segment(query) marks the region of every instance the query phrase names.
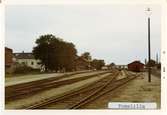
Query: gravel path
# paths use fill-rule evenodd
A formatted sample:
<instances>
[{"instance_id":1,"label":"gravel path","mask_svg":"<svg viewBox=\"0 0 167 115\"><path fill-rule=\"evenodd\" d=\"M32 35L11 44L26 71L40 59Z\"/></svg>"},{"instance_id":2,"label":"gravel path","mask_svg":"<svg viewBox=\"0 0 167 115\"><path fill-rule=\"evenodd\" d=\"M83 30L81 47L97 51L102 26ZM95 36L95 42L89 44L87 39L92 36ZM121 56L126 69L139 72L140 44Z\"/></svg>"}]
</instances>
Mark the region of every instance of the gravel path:
<instances>
[{"instance_id":1,"label":"gravel path","mask_svg":"<svg viewBox=\"0 0 167 115\"><path fill-rule=\"evenodd\" d=\"M128 76L125 75L125 71L121 71L119 75L118 75L116 79L118 79L116 80L122 79Z\"/></svg>"},{"instance_id":2,"label":"gravel path","mask_svg":"<svg viewBox=\"0 0 167 115\"><path fill-rule=\"evenodd\" d=\"M48 78L55 77L63 75L63 73L49 73L51 74L46 74L32 75L27 75L16 77L5 78L5 86L9 86L18 84L23 83L34 81Z\"/></svg>"},{"instance_id":3,"label":"gravel path","mask_svg":"<svg viewBox=\"0 0 167 115\"><path fill-rule=\"evenodd\" d=\"M54 77L63 76L65 74L69 74L74 73L76 72L69 72L65 73L51 73L45 74L31 75L26 75L17 77L13 77L5 78L5 86L9 86L23 83L32 82L33 81L45 79ZM83 72L82 74L84 74Z\"/></svg>"}]
</instances>

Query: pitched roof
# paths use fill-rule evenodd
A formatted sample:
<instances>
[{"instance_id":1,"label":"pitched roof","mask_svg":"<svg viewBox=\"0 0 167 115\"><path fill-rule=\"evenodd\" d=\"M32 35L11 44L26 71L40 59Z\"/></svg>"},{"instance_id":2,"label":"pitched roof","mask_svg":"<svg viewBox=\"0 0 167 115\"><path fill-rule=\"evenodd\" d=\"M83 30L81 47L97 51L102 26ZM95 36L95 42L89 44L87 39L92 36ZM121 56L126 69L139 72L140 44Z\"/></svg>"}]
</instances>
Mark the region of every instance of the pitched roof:
<instances>
[{"instance_id":1,"label":"pitched roof","mask_svg":"<svg viewBox=\"0 0 167 115\"><path fill-rule=\"evenodd\" d=\"M139 63L143 65L144 65L144 64L137 60L135 61L134 61L128 64L128 65L131 64L135 63Z\"/></svg>"},{"instance_id":2,"label":"pitched roof","mask_svg":"<svg viewBox=\"0 0 167 115\"><path fill-rule=\"evenodd\" d=\"M27 53L21 52L23 53L14 53L15 58L18 59L34 59L34 57L32 53Z\"/></svg>"},{"instance_id":3,"label":"pitched roof","mask_svg":"<svg viewBox=\"0 0 167 115\"><path fill-rule=\"evenodd\" d=\"M77 56L76 59L77 60L82 60L86 62L88 62L90 61L86 59L81 56Z\"/></svg>"},{"instance_id":4,"label":"pitched roof","mask_svg":"<svg viewBox=\"0 0 167 115\"><path fill-rule=\"evenodd\" d=\"M13 50L11 48L5 47L5 52L7 50L12 52Z\"/></svg>"}]
</instances>

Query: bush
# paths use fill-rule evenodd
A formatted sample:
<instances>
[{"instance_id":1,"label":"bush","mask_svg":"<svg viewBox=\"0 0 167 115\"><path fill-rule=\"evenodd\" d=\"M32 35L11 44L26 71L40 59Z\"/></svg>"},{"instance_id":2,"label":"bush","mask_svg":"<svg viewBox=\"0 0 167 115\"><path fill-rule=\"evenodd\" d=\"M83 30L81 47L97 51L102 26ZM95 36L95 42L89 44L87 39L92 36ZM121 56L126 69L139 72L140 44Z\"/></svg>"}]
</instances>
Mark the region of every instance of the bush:
<instances>
[{"instance_id":1,"label":"bush","mask_svg":"<svg viewBox=\"0 0 167 115\"><path fill-rule=\"evenodd\" d=\"M17 74L28 73L32 71L33 69L32 68L25 65L21 65L23 66L17 66L15 69L14 73Z\"/></svg>"}]
</instances>

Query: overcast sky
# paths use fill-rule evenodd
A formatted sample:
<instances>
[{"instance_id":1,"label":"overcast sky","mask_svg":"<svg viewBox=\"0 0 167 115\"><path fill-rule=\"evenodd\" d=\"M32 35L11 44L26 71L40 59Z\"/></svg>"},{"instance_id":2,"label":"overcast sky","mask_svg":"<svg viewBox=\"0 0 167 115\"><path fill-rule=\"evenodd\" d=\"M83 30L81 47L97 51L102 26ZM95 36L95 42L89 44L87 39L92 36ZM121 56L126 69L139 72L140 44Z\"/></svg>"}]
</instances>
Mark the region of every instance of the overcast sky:
<instances>
[{"instance_id":1,"label":"overcast sky","mask_svg":"<svg viewBox=\"0 0 167 115\"><path fill-rule=\"evenodd\" d=\"M90 52L93 58L97 58L104 59L107 64L113 62L117 64L127 64L135 60L139 60L143 62L146 57L147 59L147 16L144 10L148 7L145 5L140 5L136 6L132 5L65 5L31 6L25 6L6 6L6 41L5 45L10 48L12 48L14 52L22 52L23 50L26 52L31 52L33 47L36 45L35 40L41 35L48 34L52 34L58 37L62 38L66 41L73 42L77 49L79 55L86 51ZM152 10L151 21L151 45L152 57L154 60L158 52L160 56L161 22L161 14L161 10L159 6L150 6Z\"/></svg>"}]
</instances>

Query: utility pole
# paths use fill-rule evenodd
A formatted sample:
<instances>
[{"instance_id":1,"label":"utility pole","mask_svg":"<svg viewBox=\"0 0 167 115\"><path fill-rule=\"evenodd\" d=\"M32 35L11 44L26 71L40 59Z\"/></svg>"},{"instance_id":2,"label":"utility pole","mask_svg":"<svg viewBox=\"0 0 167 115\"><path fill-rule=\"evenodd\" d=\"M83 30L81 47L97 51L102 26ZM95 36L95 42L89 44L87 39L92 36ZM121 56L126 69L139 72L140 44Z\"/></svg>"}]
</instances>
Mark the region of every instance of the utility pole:
<instances>
[{"instance_id":1,"label":"utility pole","mask_svg":"<svg viewBox=\"0 0 167 115\"><path fill-rule=\"evenodd\" d=\"M156 64L158 64L159 63L158 54L157 52L156 54Z\"/></svg>"},{"instance_id":2,"label":"utility pole","mask_svg":"<svg viewBox=\"0 0 167 115\"><path fill-rule=\"evenodd\" d=\"M150 8L146 8L148 9L146 10L148 13L148 82L151 82L151 69L150 64L151 56L151 52L150 48L151 50L150 39L150 16L151 12Z\"/></svg>"}]
</instances>

